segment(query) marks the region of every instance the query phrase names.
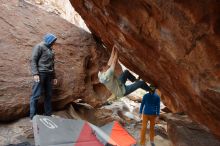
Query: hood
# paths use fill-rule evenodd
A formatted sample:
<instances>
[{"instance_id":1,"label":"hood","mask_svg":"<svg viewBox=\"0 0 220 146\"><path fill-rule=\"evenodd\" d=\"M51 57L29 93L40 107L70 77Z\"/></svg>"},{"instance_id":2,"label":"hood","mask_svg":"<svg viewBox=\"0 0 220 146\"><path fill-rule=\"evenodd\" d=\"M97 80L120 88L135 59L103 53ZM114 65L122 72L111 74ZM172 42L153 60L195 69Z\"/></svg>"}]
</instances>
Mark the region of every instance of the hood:
<instances>
[{"instance_id":1,"label":"hood","mask_svg":"<svg viewBox=\"0 0 220 146\"><path fill-rule=\"evenodd\" d=\"M44 41L46 45L50 47L57 39L57 37L53 34L49 33L45 35L43 39L43 41Z\"/></svg>"}]
</instances>

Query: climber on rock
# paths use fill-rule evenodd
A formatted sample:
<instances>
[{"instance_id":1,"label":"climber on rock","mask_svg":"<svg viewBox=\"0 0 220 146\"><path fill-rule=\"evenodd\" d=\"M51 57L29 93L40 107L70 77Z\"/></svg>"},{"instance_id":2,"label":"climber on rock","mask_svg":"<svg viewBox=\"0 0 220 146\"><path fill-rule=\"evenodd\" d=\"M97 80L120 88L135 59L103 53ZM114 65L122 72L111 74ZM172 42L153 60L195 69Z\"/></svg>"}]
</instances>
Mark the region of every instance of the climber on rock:
<instances>
[{"instance_id":1,"label":"climber on rock","mask_svg":"<svg viewBox=\"0 0 220 146\"><path fill-rule=\"evenodd\" d=\"M100 72L98 74L99 81L106 86L108 90L109 90L117 97L122 97L127 95L140 88L146 91L149 91L149 87L144 81L137 79L127 70L125 70L118 78L115 74L115 70L116 64L118 60L118 54L116 46L114 45L112 49L111 56L106 66L102 68ZM125 85L125 84L127 80L129 80L134 83L130 85Z\"/></svg>"},{"instance_id":2,"label":"climber on rock","mask_svg":"<svg viewBox=\"0 0 220 146\"><path fill-rule=\"evenodd\" d=\"M45 34L43 41L35 46L32 51L31 66L34 83L32 89L32 95L30 98L30 118L32 119L37 112L37 108L38 100L42 93L43 90L45 94L44 103L44 105L45 115L50 116L52 111L51 103L52 89L52 82L55 86L57 84L57 80L55 75L54 64L54 53L52 49L52 47L57 39L56 35L51 34L47 34L46 36Z\"/></svg>"}]
</instances>

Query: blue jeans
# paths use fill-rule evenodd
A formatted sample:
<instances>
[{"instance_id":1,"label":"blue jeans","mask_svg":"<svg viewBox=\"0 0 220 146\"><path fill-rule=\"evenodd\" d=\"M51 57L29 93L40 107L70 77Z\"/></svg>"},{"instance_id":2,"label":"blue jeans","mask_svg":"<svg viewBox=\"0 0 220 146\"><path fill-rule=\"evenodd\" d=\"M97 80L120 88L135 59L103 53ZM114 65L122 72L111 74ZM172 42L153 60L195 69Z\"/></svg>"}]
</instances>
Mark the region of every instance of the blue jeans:
<instances>
[{"instance_id":1,"label":"blue jeans","mask_svg":"<svg viewBox=\"0 0 220 146\"><path fill-rule=\"evenodd\" d=\"M127 70L126 70L119 76L119 80L120 80L123 85L124 83L125 89L126 91L124 96L125 96L131 93L139 88L140 88L146 91L149 91L150 88L149 87L144 81L140 80L136 81L136 78ZM127 81L127 79L134 83L130 85L125 85L126 81Z\"/></svg>"},{"instance_id":2,"label":"blue jeans","mask_svg":"<svg viewBox=\"0 0 220 146\"><path fill-rule=\"evenodd\" d=\"M52 111L51 101L52 91L52 75L48 73L40 73L40 82L34 82L32 89L32 96L30 98L30 118L32 119L37 113L37 106L39 97L42 95L43 91L44 91L45 96L44 101L44 107L45 115L46 115L50 116Z\"/></svg>"}]
</instances>

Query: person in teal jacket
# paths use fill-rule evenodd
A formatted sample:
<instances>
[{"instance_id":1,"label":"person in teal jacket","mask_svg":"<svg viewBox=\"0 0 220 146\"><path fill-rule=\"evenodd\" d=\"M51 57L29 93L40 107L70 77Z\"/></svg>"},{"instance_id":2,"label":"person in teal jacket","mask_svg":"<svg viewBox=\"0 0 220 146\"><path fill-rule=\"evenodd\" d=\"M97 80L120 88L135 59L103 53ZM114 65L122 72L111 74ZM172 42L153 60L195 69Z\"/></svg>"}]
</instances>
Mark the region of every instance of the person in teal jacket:
<instances>
[{"instance_id":1,"label":"person in teal jacket","mask_svg":"<svg viewBox=\"0 0 220 146\"><path fill-rule=\"evenodd\" d=\"M150 85L150 89L149 93L145 94L143 97L142 102L140 108L140 114L144 115L141 117L143 118L142 121L141 138L140 143L141 145L145 145L146 139L145 140L146 129L148 121L150 121L150 138L151 146L155 146L154 141L154 128L156 120L160 113L160 98L155 91L157 89L152 85Z\"/></svg>"}]
</instances>

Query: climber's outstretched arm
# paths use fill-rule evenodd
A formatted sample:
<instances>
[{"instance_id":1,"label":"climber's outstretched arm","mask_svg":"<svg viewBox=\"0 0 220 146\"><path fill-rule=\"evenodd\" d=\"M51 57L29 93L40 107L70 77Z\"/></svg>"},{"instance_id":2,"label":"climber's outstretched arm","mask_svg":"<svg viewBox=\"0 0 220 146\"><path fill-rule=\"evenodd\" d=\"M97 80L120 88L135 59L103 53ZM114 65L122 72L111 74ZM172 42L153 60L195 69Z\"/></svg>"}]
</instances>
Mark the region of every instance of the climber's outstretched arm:
<instances>
[{"instance_id":1,"label":"climber's outstretched arm","mask_svg":"<svg viewBox=\"0 0 220 146\"><path fill-rule=\"evenodd\" d=\"M115 51L116 49L114 45L112 49L111 56L110 57L107 65L110 66L111 66L113 59L115 55Z\"/></svg>"},{"instance_id":2,"label":"climber's outstretched arm","mask_svg":"<svg viewBox=\"0 0 220 146\"><path fill-rule=\"evenodd\" d=\"M115 52L114 55L112 59L111 66L110 66L114 71L118 60L118 52L115 48Z\"/></svg>"}]
</instances>

